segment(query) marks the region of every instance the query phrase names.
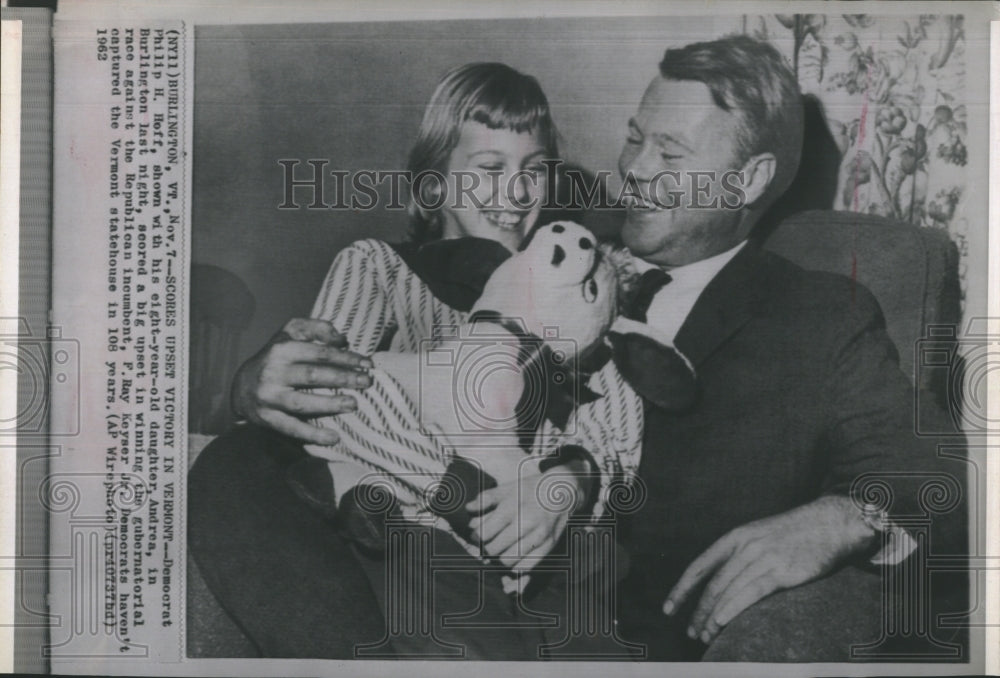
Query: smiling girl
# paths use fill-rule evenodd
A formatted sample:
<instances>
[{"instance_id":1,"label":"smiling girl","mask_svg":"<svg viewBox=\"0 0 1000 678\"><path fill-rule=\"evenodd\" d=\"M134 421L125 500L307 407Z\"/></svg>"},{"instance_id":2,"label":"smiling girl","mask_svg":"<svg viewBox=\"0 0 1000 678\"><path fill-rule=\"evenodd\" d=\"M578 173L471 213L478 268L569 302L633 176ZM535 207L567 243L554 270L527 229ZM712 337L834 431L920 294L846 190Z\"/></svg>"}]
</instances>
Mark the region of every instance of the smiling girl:
<instances>
[{"instance_id":1,"label":"smiling girl","mask_svg":"<svg viewBox=\"0 0 1000 678\"><path fill-rule=\"evenodd\" d=\"M430 478L453 474L453 455L423 433L417 412L406 397L388 398L384 385L356 393L361 421L372 422L364 435L340 428L337 415L317 421L352 439L352 445L306 448L328 462L333 491L317 494L314 474L324 472L311 462L290 475L300 497L337 518L377 592L385 577L386 559L410 556L385 552L386 505L364 511L373 498L366 487L391 488L406 520L433 525L434 550L469 559L469 568L432 587L436 635L460 642L477 658L531 658L542 639L509 630L519 617L517 597L529 580L504 574L531 570L557 543L575 510L595 515L598 485L607 486L616 475L634 473L641 441L641 403L609 362L587 375L594 392L611 395L578 406L575 429L564 431L547 419L541 422L529 451L541 462L513 474L518 479L498 485L489 478L456 480L468 487L461 510L445 515L426 506L404 481L415 473ZM349 349L364 356L380 350L414 354L443 327L462 325L491 273L518 248L539 221L549 188L545 161L557 156L556 130L543 92L535 79L499 63L475 63L456 68L443 78L430 99L408 164L412 177L435 176L439 180L416 180L410 208L411 241L398 246L372 239L357 241L340 252L334 260L312 312L312 318L326 320L346 338ZM441 611L466 612L478 599L488 627L477 630L437 627ZM574 492L557 507L540 505L539 490L556 477ZM396 652L421 653L426 637L395 639ZM426 571L425 562L392 563L392 570ZM495 565L484 571L482 558Z\"/></svg>"},{"instance_id":2,"label":"smiling girl","mask_svg":"<svg viewBox=\"0 0 1000 678\"><path fill-rule=\"evenodd\" d=\"M557 134L545 96L535 78L520 73L501 63L471 63L453 70L442 79L428 103L418 136L409 157L409 171L413 177L433 171L445 177L444 186L424 181L409 207L413 240L418 243L469 236L493 240L514 252L538 218L549 188L544 160L558 157ZM440 203L441 209L427 209Z\"/></svg>"},{"instance_id":3,"label":"smiling girl","mask_svg":"<svg viewBox=\"0 0 1000 678\"><path fill-rule=\"evenodd\" d=\"M371 239L354 242L336 255L306 325L313 335L292 331L244 365L234 383L234 403L250 420L329 447L335 440L336 414L317 427L299 419L331 414L331 403L352 401L344 408L360 412L358 400L375 398L371 377L353 372L349 378L319 357L355 366L376 351L417 352L439 327L462 325L492 272L515 251L538 223L550 189L545 161L557 158L557 135L545 95L535 79L499 63L472 63L453 70L441 80L429 101L408 164L413 176L439 180L417 180L409 208L411 240L395 245ZM544 584L556 574L532 576L532 592L511 586L510 570L526 572L552 551L575 511L596 518L612 479L635 477L643 430L641 402L608 361L587 375L586 387L602 396L577 408L574 431L564 431L547 419L538 428L530 451L540 462L517 479L481 492L460 542L447 519L431 515L433 551L468 565L436 578L419 614L432 620L433 634L394 635L389 653L407 656L434 654L439 641L464 645L466 657L482 659L535 659L540 645L566 636L563 628L551 630L548 638L522 604L526 595L532 607L566 619L566 584ZM384 553L384 535L351 528L367 522L345 520L359 503L349 490L376 473L391 480L392 471L361 463L336 444L321 456L300 458L282 471L282 478L304 502L334 520L350 548L323 547L334 538L329 527L313 529L313 549L339 561L350 555L353 572L329 571L324 581L335 589L362 570L384 614L400 613L386 589L388 571L401 573L405 591L419 591L418 574L428 572L427 553ZM267 357L282 347L315 357L273 369ZM374 424L372 446L393 451L391 437L406 428ZM561 497L542 507L543 481L557 477ZM275 558L279 562L311 560L312 551L297 541L294 552ZM464 627L447 623L446 616L467 613L478 606L475 623ZM314 389L331 386L361 389L332 396ZM266 411L261 406L265 393L279 405ZM438 473L451 468L441 454ZM393 628L407 620L384 619ZM416 412L403 412L414 421Z\"/></svg>"}]
</instances>

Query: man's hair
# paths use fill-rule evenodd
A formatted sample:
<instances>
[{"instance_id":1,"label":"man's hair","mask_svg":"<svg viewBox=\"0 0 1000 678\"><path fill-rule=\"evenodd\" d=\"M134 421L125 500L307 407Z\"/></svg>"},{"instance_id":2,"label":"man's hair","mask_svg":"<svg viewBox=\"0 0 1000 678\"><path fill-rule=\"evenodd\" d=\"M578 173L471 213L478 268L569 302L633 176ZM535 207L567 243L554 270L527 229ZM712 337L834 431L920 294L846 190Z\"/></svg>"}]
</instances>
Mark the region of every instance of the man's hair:
<instances>
[{"instance_id":1,"label":"man's hair","mask_svg":"<svg viewBox=\"0 0 1000 678\"><path fill-rule=\"evenodd\" d=\"M549 157L554 159L558 154L557 133L546 96L536 78L522 73L502 63L470 63L451 70L440 81L428 102L415 143L410 153L408 167L412 176L432 170L445 175L449 157L459 141L462 124L467 121L479 122L491 129L507 129L518 133L536 130ZM423 209L418 201L410 200L411 239L417 242L424 242L441 237L442 217L440 210L430 211ZM435 201L427 196L419 202L432 205ZM422 182L426 186L432 182Z\"/></svg>"},{"instance_id":2,"label":"man's hair","mask_svg":"<svg viewBox=\"0 0 1000 678\"><path fill-rule=\"evenodd\" d=\"M800 161L803 133L803 113L802 98L796 78L783 58L773 46L745 35L732 35L714 41L695 43L666 51L659 66L662 77L671 80L701 82L707 86L716 105L737 117L740 123L737 135L738 162L743 163L753 156L765 152L773 153L777 161L775 175L766 192L752 209L762 211L787 190L796 174Z\"/></svg>"}]
</instances>

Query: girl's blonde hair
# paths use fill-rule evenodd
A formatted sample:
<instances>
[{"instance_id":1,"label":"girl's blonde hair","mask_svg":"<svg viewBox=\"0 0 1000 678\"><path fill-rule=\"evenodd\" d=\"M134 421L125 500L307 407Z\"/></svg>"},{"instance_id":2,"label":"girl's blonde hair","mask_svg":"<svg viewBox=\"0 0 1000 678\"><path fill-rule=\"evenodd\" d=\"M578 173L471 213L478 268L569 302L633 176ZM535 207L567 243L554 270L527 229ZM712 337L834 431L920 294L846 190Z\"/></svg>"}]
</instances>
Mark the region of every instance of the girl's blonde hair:
<instances>
[{"instance_id":1,"label":"girl's blonde hair","mask_svg":"<svg viewBox=\"0 0 1000 678\"><path fill-rule=\"evenodd\" d=\"M415 143L410 152L408 166L411 178L429 170L446 174L449 156L458 143L461 125L470 120L483 124L492 129L507 129L517 132L537 131L549 158L556 158L558 154L557 133L545 95L536 79L501 63L470 63L452 70L442 78L428 102ZM421 205L440 204L432 195L422 195L418 201L412 196L408 207L412 240L421 243L441 238L443 217L440 210L427 210ZM420 187L423 192L441 190L433 182L423 181Z\"/></svg>"}]
</instances>

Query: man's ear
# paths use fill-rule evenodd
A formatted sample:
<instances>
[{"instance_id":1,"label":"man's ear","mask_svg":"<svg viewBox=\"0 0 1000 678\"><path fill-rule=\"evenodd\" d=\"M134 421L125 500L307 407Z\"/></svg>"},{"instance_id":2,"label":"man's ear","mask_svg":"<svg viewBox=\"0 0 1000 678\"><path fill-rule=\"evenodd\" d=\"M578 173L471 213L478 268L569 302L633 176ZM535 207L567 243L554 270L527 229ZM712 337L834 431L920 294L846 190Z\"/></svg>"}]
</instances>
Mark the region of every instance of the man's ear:
<instances>
[{"instance_id":1,"label":"man's ear","mask_svg":"<svg viewBox=\"0 0 1000 678\"><path fill-rule=\"evenodd\" d=\"M745 204L752 205L762 197L770 185L776 173L777 161L774 155L770 153L761 153L750 158L743 166L741 173L744 178L743 189Z\"/></svg>"}]
</instances>

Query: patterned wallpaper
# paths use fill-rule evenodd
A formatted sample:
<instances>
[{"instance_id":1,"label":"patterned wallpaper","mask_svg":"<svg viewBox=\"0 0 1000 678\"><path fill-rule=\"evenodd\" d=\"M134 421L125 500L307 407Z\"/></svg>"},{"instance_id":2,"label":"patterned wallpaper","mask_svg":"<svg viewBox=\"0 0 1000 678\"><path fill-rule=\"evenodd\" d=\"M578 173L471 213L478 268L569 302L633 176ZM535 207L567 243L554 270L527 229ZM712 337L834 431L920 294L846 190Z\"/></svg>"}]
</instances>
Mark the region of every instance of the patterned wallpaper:
<instances>
[{"instance_id":1,"label":"patterned wallpaper","mask_svg":"<svg viewBox=\"0 0 1000 678\"><path fill-rule=\"evenodd\" d=\"M822 104L828 125L842 156L834 208L875 214L947 231L960 249L963 290L966 282L969 226L963 207L963 189L966 185L967 141L965 94L966 46L962 15L871 16L865 13L745 16L743 31L771 42L783 52L795 68L803 93L816 96Z\"/></svg>"}]
</instances>

